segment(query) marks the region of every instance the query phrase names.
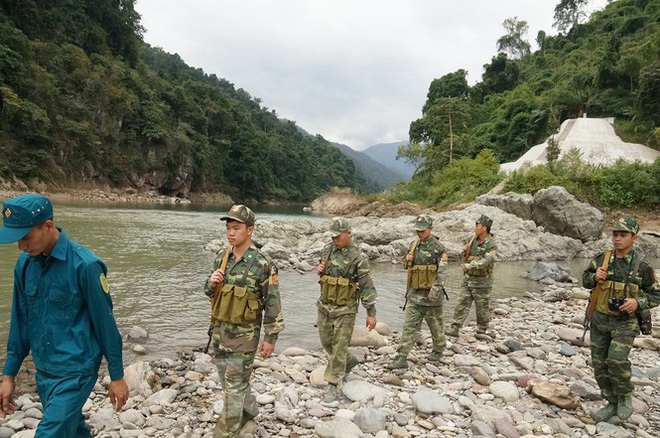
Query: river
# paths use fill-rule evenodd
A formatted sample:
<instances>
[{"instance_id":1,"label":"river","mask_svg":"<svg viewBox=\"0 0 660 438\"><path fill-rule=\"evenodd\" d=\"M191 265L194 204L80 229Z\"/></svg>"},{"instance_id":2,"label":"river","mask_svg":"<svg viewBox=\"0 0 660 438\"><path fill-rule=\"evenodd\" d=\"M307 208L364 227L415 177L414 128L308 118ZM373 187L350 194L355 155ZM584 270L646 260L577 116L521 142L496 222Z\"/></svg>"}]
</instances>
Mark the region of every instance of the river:
<instances>
[{"instance_id":1,"label":"river","mask_svg":"<svg viewBox=\"0 0 660 438\"><path fill-rule=\"evenodd\" d=\"M226 207L178 205L172 206L153 205L139 206L91 204L55 204L55 223L66 231L70 238L90 248L105 261L109 268L109 278L117 322L124 337L134 325L148 330L149 338L145 345L148 353L141 359L152 360L173 356L178 351L198 348L206 344L209 319L209 302L201 290L210 271L214 254L202 248L209 241L224 237L224 222L219 220L220 212L226 212ZM313 273L302 274L282 270L280 274L280 284L286 328L280 336L277 346L279 350L289 346L312 348L321 347L314 324L316 317L315 302L318 297L317 276ZM372 264L373 280L379 293L378 320L388 324L392 330L400 330L403 323L402 301L406 275L401 264ZM4 363L12 300L13 268L19 250L13 245L0 245L0 355ZM524 291L538 291L542 285L519 276L534 263L530 262L498 262L495 271L494 297L520 296ZM314 216L295 209L256 210L258 220L304 218L313 221L326 221L323 217ZM461 276L459 262L450 262L447 288L450 298L444 309L446 320L451 317L456 294L460 288ZM587 260L576 260L565 264L573 269L573 275L578 278ZM130 341L124 341L125 363L137 360ZM357 324L363 323L365 314L361 308Z\"/></svg>"}]
</instances>

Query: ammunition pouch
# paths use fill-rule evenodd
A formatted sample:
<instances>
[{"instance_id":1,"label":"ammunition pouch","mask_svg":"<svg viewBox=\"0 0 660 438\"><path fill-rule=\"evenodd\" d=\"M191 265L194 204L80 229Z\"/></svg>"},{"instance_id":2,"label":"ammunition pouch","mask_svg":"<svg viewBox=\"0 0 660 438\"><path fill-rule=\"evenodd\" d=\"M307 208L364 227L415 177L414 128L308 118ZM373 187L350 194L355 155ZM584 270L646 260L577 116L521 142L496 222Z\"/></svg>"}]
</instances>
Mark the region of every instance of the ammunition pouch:
<instances>
[{"instance_id":1,"label":"ammunition pouch","mask_svg":"<svg viewBox=\"0 0 660 438\"><path fill-rule=\"evenodd\" d=\"M256 320L259 313L262 307L262 303L258 295L248 288L231 284L224 284L219 292L221 294L218 305L213 310L213 316L216 320L232 324L241 325L248 324Z\"/></svg>"},{"instance_id":2,"label":"ammunition pouch","mask_svg":"<svg viewBox=\"0 0 660 438\"><path fill-rule=\"evenodd\" d=\"M355 304L357 301L357 284L344 277L334 277L325 275L320 278L319 282L321 286L321 302L324 304L349 305Z\"/></svg>"},{"instance_id":3,"label":"ammunition pouch","mask_svg":"<svg viewBox=\"0 0 660 438\"><path fill-rule=\"evenodd\" d=\"M644 309L635 313L638 320L639 325L641 334L646 335L650 335L652 332L652 322L651 313L650 309Z\"/></svg>"},{"instance_id":4,"label":"ammunition pouch","mask_svg":"<svg viewBox=\"0 0 660 438\"><path fill-rule=\"evenodd\" d=\"M411 287L414 289L431 289L437 278L437 271L438 269L436 265L415 265L410 268L411 270Z\"/></svg>"},{"instance_id":5,"label":"ammunition pouch","mask_svg":"<svg viewBox=\"0 0 660 438\"><path fill-rule=\"evenodd\" d=\"M472 268L467 270L467 274L473 276L483 276L490 275L493 270L493 263L481 268ZM472 255L466 259L466 263L470 263L472 261L479 260L484 257Z\"/></svg>"},{"instance_id":6,"label":"ammunition pouch","mask_svg":"<svg viewBox=\"0 0 660 438\"><path fill-rule=\"evenodd\" d=\"M629 283L607 280L602 283L601 290L596 302L596 310L602 313L612 315L620 315L618 308L612 308L610 302L614 299L637 298L639 289L638 285L634 283Z\"/></svg>"}]
</instances>

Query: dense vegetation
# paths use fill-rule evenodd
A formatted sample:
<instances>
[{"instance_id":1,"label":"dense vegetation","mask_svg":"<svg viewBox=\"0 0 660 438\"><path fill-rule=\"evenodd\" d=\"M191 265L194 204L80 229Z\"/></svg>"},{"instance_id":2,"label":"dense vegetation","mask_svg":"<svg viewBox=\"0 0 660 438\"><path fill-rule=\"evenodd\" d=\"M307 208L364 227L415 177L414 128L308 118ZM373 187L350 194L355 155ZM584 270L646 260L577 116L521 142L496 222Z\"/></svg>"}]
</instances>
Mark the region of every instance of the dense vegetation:
<instances>
[{"instance_id":1,"label":"dense vegetation","mask_svg":"<svg viewBox=\"0 0 660 438\"><path fill-rule=\"evenodd\" d=\"M227 81L188 66L179 57L148 46L142 41L139 17L134 8L135 0L0 0L0 177L5 179L36 180L65 185L88 183L149 188L168 195L184 195L191 191L223 191L238 199L308 201L335 186L366 190L368 184L358 175L352 162L322 137L307 135L294 122L279 119L275 112L261 106L260 101Z\"/></svg>"},{"instance_id":2,"label":"dense vegetation","mask_svg":"<svg viewBox=\"0 0 660 438\"><path fill-rule=\"evenodd\" d=\"M612 2L603 10L594 13L588 22L579 24L585 0L561 0L555 11L556 27L563 32L556 36L547 36L542 30L537 36L538 50L532 53L524 38L526 23L516 18L504 21L506 35L496 42L501 52L486 65L481 82L468 86L466 70L459 70L434 80L430 86L422 117L410 124L410 144L400 148L399 155L417 165L418 172L410 183L398 185L391 193L394 200L406 199L435 205L471 201L474 193L488 191L503 179L493 163L514 161L532 146L540 143L557 129L565 119L578 117L585 113L592 117L615 117L617 133L625 140L660 149L660 0L620 0ZM657 180L660 163L649 165L619 163L612 169L591 168L574 157L532 171L527 175L520 171L509 184L508 188L530 193L548 185L561 183L578 196L604 206L659 205L660 187L648 184L653 176ZM626 195L620 201L615 194L623 181ZM453 187L448 178L462 177L459 187Z\"/></svg>"}]
</instances>

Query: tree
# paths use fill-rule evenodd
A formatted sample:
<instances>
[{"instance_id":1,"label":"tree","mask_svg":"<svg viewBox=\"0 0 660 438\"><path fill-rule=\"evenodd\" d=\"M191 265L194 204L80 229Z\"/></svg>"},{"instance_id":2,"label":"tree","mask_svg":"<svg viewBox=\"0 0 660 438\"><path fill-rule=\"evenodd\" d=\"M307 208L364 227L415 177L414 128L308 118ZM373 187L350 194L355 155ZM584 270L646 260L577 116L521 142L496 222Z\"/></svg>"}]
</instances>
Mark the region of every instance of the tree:
<instances>
[{"instance_id":1,"label":"tree","mask_svg":"<svg viewBox=\"0 0 660 438\"><path fill-rule=\"evenodd\" d=\"M432 105L434 101L440 98L459 98L464 99L468 97L470 90L467 81L467 71L463 69L460 69L455 72L447 74L439 78L433 80L429 88L429 91L427 95L427 101L424 107L423 112Z\"/></svg>"},{"instance_id":2,"label":"tree","mask_svg":"<svg viewBox=\"0 0 660 438\"><path fill-rule=\"evenodd\" d=\"M421 156L423 156L423 171L430 172L441 169L453 160L455 153L462 156L470 146L456 141L468 130L469 116L469 104L466 100L453 97L443 97L435 100L426 110L423 117L411 123L409 133L411 144L405 147L399 148L399 155L405 158L410 162L417 165Z\"/></svg>"},{"instance_id":3,"label":"tree","mask_svg":"<svg viewBox=\"0 0 660 438\"><path fill-rule=\"evenodd\" d=\"M640 75L639 100L640 115L642 119L651 120L656 126L660 125L660 61L650 65L643 70Z\"/></svg>"},{"instance_id":4,"label":"tree","mask_svg":"<svg viewBox=\"0 0 660 438\"><path fill-rule=\"evenodd\" d=\"M586 9L588 5L588 0L560 0L560 1L555 8L554 17L555 21L553 25L560 33L568 33L574 26L578 24L586 18Z\"/></svg>"},{"instance_id":5,"label":"tree","mask_svg":"<svg viewBox=\"0 0 660 438\"><path fill-rule=\"evenodd\" d=\"M530 43L524 39L529 29L527 22L523 20L518 20L518 16L506 19L502 24L507 33L496 41L498 52L507 52L514 58L521 58L531 53L531 48Z\"/></svg>"}]
</instances>

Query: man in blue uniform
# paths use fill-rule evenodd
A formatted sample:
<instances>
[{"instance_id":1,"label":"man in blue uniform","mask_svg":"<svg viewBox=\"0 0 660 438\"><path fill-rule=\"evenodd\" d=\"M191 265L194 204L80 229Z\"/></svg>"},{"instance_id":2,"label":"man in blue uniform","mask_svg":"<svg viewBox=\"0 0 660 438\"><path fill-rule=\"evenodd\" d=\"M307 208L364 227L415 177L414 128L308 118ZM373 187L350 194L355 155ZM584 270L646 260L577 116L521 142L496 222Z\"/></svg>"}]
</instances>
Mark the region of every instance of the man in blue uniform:
<instances>
[{"instance_id":1,"label":"man in blue uniform","mask_svg":"<svg viewBox=\"0 0 660 438\"><path fill-rule=\"evenodd\" d=\"M13 403L14 379L25 357L31 350L36 370L36 382L44 413L36 432L35 438L91 437L82 412L82 408L97 381L102 356L106 357L111 381L108 387L110 400L118 411L125 403L128 396L128 388L124 378L122 358L122 340L113 315L108 283L106 277L107 267L95 254L79 244L68 239L66 233L54 225L52 203L44 196L27 194L6 201L2 207L3 226L0 230L0 243L18 242L18 246L23 252L19 257L15 268L11 322L0 393L0 416L13 413L17 406Z\"/></svg>"}]
</instances>

